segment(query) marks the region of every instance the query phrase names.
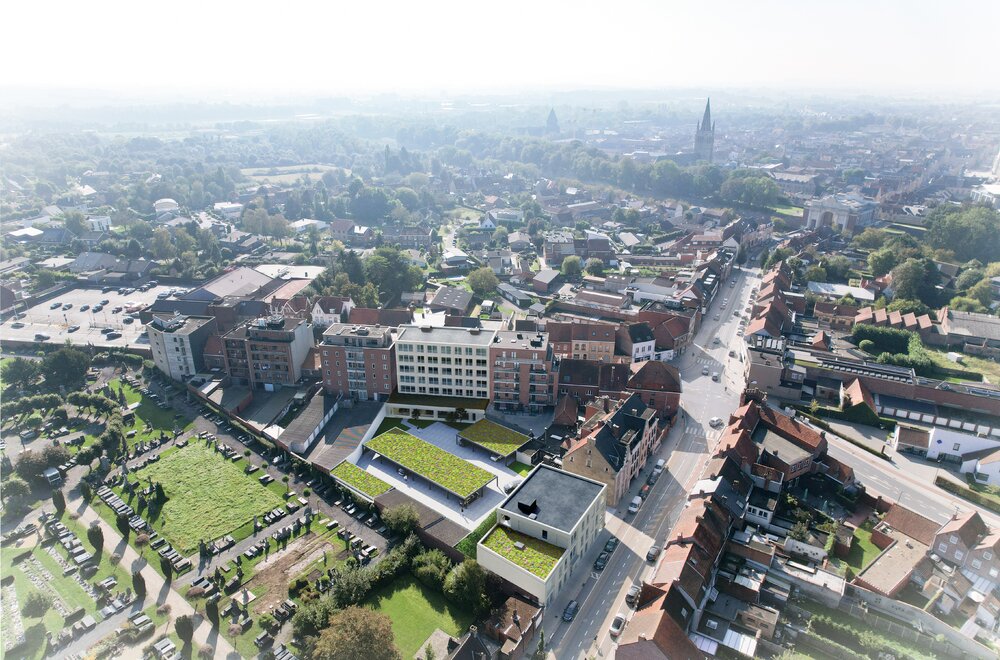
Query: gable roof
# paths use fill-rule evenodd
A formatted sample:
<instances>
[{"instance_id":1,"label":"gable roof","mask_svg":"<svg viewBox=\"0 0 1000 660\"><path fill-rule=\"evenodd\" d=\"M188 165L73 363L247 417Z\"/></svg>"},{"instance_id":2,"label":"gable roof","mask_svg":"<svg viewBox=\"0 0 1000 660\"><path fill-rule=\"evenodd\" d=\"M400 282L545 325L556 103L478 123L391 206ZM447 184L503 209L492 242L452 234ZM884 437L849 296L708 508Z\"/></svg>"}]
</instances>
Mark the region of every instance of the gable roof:
<instances>
[{"instance_id":1,"label":"gable roof","mask_svg":"<svg viewBox=\"0 0 1000 660\"><path fill-rule=\"evenodd\" d=\"M938 536L951 535L957 535L962 541L966 548L972 548L977 545L981 537L985 536L989 531L989 529L979 514L974 510L959 517L950 520L942 526L938 532Z\"/></svg>"},{"instance_id":2,"label":"gable roof","mask_svg":"<svg viewBox=\"0 0 1000 660\"><path fill-rule=\"evenodd\" d=\"M882 522L925 545L929 546L933 544L934 538L940 527L939 524L897 503L892 505L883 518Z\"/></svg>"},{"instance_id":3,"label":"gable roof","mask_svg":"<svg viewBox=\"0 0 1000 660\"><path fill-rule=\"evenodd\" d=\"M381 325L395 327L405 324L411 323L413 319L412 313L406 309L386 309L366 308L354 307L349 314L349 323L360 325Z\"/></svg>"},{"instance_id":4,"label":"gable roof","mask_svg":"<svg viewBox=\"0 0 1000 660\"><path fill-rule=\"evenodd\" d=\"M681 392L681 381L679 372L677 368L663 362L655 360L648 360L644 362L632 364L633 372L627 383L627 388L631 389L652 390L664 392Z\"/></svg>"}]
</instances>

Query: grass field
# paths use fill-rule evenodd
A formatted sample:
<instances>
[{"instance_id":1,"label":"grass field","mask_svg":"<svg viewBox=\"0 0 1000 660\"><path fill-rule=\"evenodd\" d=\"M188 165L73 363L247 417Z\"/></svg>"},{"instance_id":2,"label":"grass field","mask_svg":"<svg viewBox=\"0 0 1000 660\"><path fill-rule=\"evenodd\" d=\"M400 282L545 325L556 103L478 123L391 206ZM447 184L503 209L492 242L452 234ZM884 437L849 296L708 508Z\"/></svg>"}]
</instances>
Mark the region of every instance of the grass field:
<instances>
[{"instance_id":1,"label":"grass field","mask_svg":"<svg viewBox=\"0 0 1000 660\"><path fill-rule=\"evenodd\" d=\"M771 209L777 213L792 216L799 217L803 217L804 210L802 207L790 206L776 206Z\"/></svg>"},{"instance_id":2,"label":"grass field","mask_svg":"<svg viewBox=\"0 0 1000 660\"><path fill-rule=\"evenodd\" d=\"M468 497L494 479L494 475L436 446L408 433L395 431L391 431L371 439L367 444L367 447L403 467L462 497Z\"/></svg>"},{"instance_id":3,"label":"grass field","mask_svg":"<svg viewBox=\"0 0 1000 660\"><path fill-rule=\"evenodd\" d=\"M128 441L130 445L144 439L150 439L157 436L162 432L172 436L175 427L182 432L191 427L192 421L185 417L175 418L176 412L173 408L161 409L154 400L144 396L137 390L126 384L121 383L119 379L113 379L108 384L115 393L121 385L128 404L140 403L139 407L135 409L135 423L132 428L137 431L136 436Z\"/></svg>"},{"instance_id":4,"label":"grass field","mask_svg":"<svg viewBox=\"0 0 1000 660\"><path fill-rule=\"evenodd\" d=\"M241 174L256 182L263 182L267 181L272 183L289 184L294 183L307 174L314 181L321 177L327 171L338 171L343 169L335 166L320 164L307 164L303 165L286 166L267 168L249 168L241 169Z\"/></svg>"},{"instance_id":5,"label":"grass field","mask_svg":"<svg viewBox=\"0 0 1000 660\"><path fill-rule=\"evenodd\" d=\"M948 359L946 351L935 349L925 346L927 353L938 367L954 369L961 369L981 373L985 380L992 384L1000 384L1000 363L970 355L962 354L961 363L955 363Z\"/></svg>"},{"instance_id":6,"label":"grass field","mask_svg":"<svg viewBox=\"0 0 1000 660\"><path fill-rule=\"evenodd\" d=\"M508 466L514 472L523 477L527 476L533 468L532 466L516 461Z\"/></svg>"},{"instance_id":7,"label":"grass field","mask_svg":"<svg viewBox=\"0 0 1000 660\"><path fill-rule=\"evenodd\" d=\"M882 552L871 542L871 528L870 524L866 524L856 530L849 554L845 563L853 569L857 573L865 567L878 556Z\"/></svg>"},{"instance_id":8,"label":"grass field","mask_svg":"<svg viewBox=\"0 0 1000 660\"><path fill-rule=\"evenodd\" d=\"M396 645L404 658L411 658L420 650L423 643L438 627L451 636L458 637L466 632L473 620L471 613L461 610L445 600L443 595L428 589L409 574L397 578L387 585L373 592L364 604L368 605L390 617Z\"/></svg>"},{"instance_id":9,"label":"grass field","mask_svg":"<svg viewBox=\"0 0 1000 660\"><path fill-rule=\"evenodd\" d=\"M137 472L136 477L144 483L148 480L161 483L168 498L157 517L150 520L156 530L186 555L193 552L201 539L208 541L229 533L251 522L254 515L259 515L284 504L283 498L244 473L238 466L198 442L165 455L158 461Z\"/></svg>"}]
</instances>

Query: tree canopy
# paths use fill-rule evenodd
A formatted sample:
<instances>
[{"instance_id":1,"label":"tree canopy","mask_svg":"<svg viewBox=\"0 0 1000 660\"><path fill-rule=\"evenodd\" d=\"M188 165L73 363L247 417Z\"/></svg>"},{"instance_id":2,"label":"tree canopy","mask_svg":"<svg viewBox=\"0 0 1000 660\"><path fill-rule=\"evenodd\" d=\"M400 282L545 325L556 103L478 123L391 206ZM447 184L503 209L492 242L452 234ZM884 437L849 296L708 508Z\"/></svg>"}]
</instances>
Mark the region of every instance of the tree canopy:
<instances>
[{"instance_id":1,"label":"tree canopy","mask_svg":"<svg viewBox=\"0 0 1000 660\"><path fill-rule=\"evenodd\" d=\"M358 658L364 658L372 660L398 660L402 657L393 640L392 623L388 616L368 608L352 606L334 613L329 620L329 626L321 631L312 650L313 660L354 660Z\"/></svg>"}]
</instances>

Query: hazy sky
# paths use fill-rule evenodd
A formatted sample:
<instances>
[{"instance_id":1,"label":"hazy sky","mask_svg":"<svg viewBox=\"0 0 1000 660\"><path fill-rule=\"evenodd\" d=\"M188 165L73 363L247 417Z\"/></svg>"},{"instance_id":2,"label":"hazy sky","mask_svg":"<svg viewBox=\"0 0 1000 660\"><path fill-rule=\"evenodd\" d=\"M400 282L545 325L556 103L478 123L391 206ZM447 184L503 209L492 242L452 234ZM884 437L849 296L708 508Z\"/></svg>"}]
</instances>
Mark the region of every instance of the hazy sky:
<instances>
[{"instance_id":1,"label":"hazy sky","mask_svg":"<svg viewBox=\"0 0 1000 660\"><path fill-rule=\"evenodd\" d=\"M0 12L5 28L0 39L0 85L102 89L216 92L205 97L217 101L219 91L260 91L264 97L284 93L341 94L378 91L428 94L546 89L712 87L831 88L877 92L959 90L971 93L1000 90L996 26L1000 23L1000 0L805 0L552 2L544 1L375 2L363 0L310 2L229 2L218 0L155 2L67 2L5 2Z\"/></svg>"}]
</instances>

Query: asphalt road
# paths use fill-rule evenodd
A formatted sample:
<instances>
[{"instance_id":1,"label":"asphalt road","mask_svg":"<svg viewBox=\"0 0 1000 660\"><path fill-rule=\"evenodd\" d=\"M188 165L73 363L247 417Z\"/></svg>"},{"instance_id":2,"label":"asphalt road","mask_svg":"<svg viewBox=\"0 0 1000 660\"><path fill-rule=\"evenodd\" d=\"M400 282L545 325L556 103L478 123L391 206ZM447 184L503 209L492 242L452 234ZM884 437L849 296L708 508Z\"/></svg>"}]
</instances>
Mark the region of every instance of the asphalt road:
<instances>
[{"instance_id":1,"label":"asphalt road","mask_svg":"<svg viewBox=\"0 0 1000 660\"><path fill-rule=\"evenodd\" d=\"M732 314L744 307L751 288L760 280L758 272L734 271L738 286L732 289L726 281L695 340L675 363L681 371L683 385L682 414L657 453L653 456L617 509L608 509L606 516L607 532L583 559L559 597L546 608L543 626L551 656L562 658L606 657L613 652L615 644L608 631L612 619L619 611L630 618L633 611L623 602L630 585L652 576L656 565L645 560L646 553L653 544L662 546L684 507L688 493L703 472L720 432L707 423L713 416L726 420L737 405L739 388L734 386L741 378L742 338L737 335L740 320ZM626 513L628 503L644 483L659 457L667 459L667 467L639 512L634 517ZM603 572L593 572L593 562L612 533L622 541ZM562 613L570 599L580 602L579 613L572 623L562 622ZM721 373L720 383L712 381L711 372ZM725 311L720 307L726 297L730 300ZM701 374L705 366L710 370L708 375ZM728 357L731 349L737 357Z\"/></svg>"}]
</instances>

